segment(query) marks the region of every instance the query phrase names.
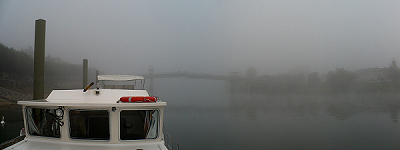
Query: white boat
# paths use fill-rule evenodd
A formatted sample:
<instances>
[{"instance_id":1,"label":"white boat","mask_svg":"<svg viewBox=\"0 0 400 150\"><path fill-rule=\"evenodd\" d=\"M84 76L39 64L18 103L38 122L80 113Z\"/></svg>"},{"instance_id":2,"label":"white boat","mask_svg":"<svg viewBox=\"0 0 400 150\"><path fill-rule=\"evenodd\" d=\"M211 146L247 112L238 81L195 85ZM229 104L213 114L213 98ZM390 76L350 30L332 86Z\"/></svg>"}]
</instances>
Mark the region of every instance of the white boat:
<instances>
[{"instance_id":1,"label":"white boat","mask_svg":"<svg viewBox=\"0 0 400 150\"><path fill-rule=\"evenodd\" d=\"M135 85L120 85L122 84L110 85L104 83L97 86L104 87L114 87L113 89L99 88L83 92L82 89L76 90L54 90L45 100L21 101L17 103L22 106L24 118L25 139L5 148L15 150L38 149L52 149L75 150L80 149L91 150L108 149L117 150L121 149L148 150L167 150L165 143L163 128L163 124L164 108L167 103L160 100L156 97L149 96L147 91L143 90L144 80L142 76L120 75L100 75L97 80L106 82L123 81L131 81L135 83L138 79L142 81L142 89L115 89L115 87L126 88L131 88Z\"/></svg>"}]
</instances>

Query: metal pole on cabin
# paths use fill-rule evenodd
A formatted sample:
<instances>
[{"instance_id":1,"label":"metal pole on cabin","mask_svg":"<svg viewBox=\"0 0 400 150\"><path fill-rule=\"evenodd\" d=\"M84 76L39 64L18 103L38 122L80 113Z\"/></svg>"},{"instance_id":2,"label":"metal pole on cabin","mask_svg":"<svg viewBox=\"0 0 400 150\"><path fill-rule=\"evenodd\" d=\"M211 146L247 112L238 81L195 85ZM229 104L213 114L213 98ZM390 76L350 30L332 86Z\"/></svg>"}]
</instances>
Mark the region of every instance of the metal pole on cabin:
<instances>
[{"instance_id":1,"label":"metal pole on cabin","mask_svg":"<svg viewBox=\"0 0 400 150\"><path fill-rule=\"evenodd\" d=\"M88 82L88 59L83 59L83 86L81 87L85 88L87 86Z\"/></svg>"},{"instance_id":2,"label":"metal pole on cabin","mask_svg":"<svg viewBox=\"0 0 400 150\"><path fill-rule=\"evenodd\" d=\"M96 79L95 77L96 81L96 85L98 85L99 81L98 83L99 70L96 70Z\"/></svg>"},{"instance_id":3,"label":"metal pole on cabin","mask_svg":"<svg viewBox=\"0 0 400 150\"><path fill-rule=\"evenodd\" d=\"M154 73L154 69L150 68L149 71L149 78L150 82L149 89L150 94L153 94L154 88L153 82L154 76L153 77Z\"/></svg>"},{"instance_id":4,"label":"metal pole on cabin","mask_svg":"<svg viewBox=\"0 0 400 150\"><path fill-rule=\"evenodd\" d=\"M45 39L46 21L43 19L37 19L35 23L35 33L34 54L34 79L33 96L33 100L44 99L44 73L45 53Z\"/></svg>"}]
</instances>

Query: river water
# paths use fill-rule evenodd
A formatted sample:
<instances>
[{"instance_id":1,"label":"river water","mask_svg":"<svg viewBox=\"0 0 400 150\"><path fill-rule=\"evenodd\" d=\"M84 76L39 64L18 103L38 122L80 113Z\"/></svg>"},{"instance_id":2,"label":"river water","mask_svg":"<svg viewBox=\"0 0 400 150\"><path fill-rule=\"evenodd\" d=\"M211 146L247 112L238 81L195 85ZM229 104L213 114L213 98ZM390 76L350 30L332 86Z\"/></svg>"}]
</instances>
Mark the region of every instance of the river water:
<instances>
[{"instance_id":1,"label":"river water","mask_svg":"<svg viewBox=\"0 0 400 150\"><path fill-rule=\"evenodd\" d=\"M187 149L193 150L212 149L320 149L400 149L400 124L398 120L400 108L400 94L396 93L343 94L337 95L281 95L241 93L231 94L228 83L223 81L179 78L154 79L154 94L160 96L162 100L168 102L165 111L165 128L169 134ZM11 110L0 110L0 116L6 115L6 125L0 129L1 141L7 140L17 136L22 125L22 117L17 116L21 111L15 108ZM12 113L15 119L8 119Z\"/></svg>"}]
</instances>

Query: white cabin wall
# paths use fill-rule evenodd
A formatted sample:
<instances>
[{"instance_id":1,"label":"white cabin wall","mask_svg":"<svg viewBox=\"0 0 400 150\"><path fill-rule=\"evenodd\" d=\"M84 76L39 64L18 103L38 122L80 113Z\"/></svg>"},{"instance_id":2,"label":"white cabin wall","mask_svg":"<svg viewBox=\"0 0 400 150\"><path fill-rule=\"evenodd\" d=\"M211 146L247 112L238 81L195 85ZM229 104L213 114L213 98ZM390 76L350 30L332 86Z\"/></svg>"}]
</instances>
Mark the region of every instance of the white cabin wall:
<instances>
[{"instance_id":1,"label":"white cabin wall","mask_svg":"<svg viewBox=\"0 0 400 150\"><path fill-rule=\"evenodd\" d=\"M120 132L119 125L120 124L119 117L119 113L121 109L119 108L117 108L114 112L111 110L113 108L110 108L110 110L109 110L111 119L110 122L110 127L111 131L110 138L110 143L120 143L119 138L119 130Z\"/></svg>"}]
</instances>

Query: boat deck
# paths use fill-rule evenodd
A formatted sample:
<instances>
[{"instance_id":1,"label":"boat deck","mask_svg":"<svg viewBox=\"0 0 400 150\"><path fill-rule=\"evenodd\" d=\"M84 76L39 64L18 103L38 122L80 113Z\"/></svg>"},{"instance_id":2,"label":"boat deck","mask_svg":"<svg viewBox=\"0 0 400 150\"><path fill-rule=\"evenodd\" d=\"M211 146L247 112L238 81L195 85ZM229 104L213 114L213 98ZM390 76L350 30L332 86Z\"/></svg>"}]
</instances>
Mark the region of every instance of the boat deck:
<instances>
[{"instance_id":1,"label":"boat deck","mask_svg":"<svg viewBox=\"0 0 400 150\"><path fill-rule=\"evenodd\" d=\"M92 142L88 143L78 143L66 142L62 142L51 140L24 139L26 140L24 140L5 149L9 149L18 150L25 150L27 149L32 150L36 150L51 149L55 150L59 149L66 150L81 150L79 149L86 150L124 150L128 149L139 150L167 150L167 149L163 142L140 143L138 143L133 145L131 144L109 144Z\"/></svg>"}]
</instances>

